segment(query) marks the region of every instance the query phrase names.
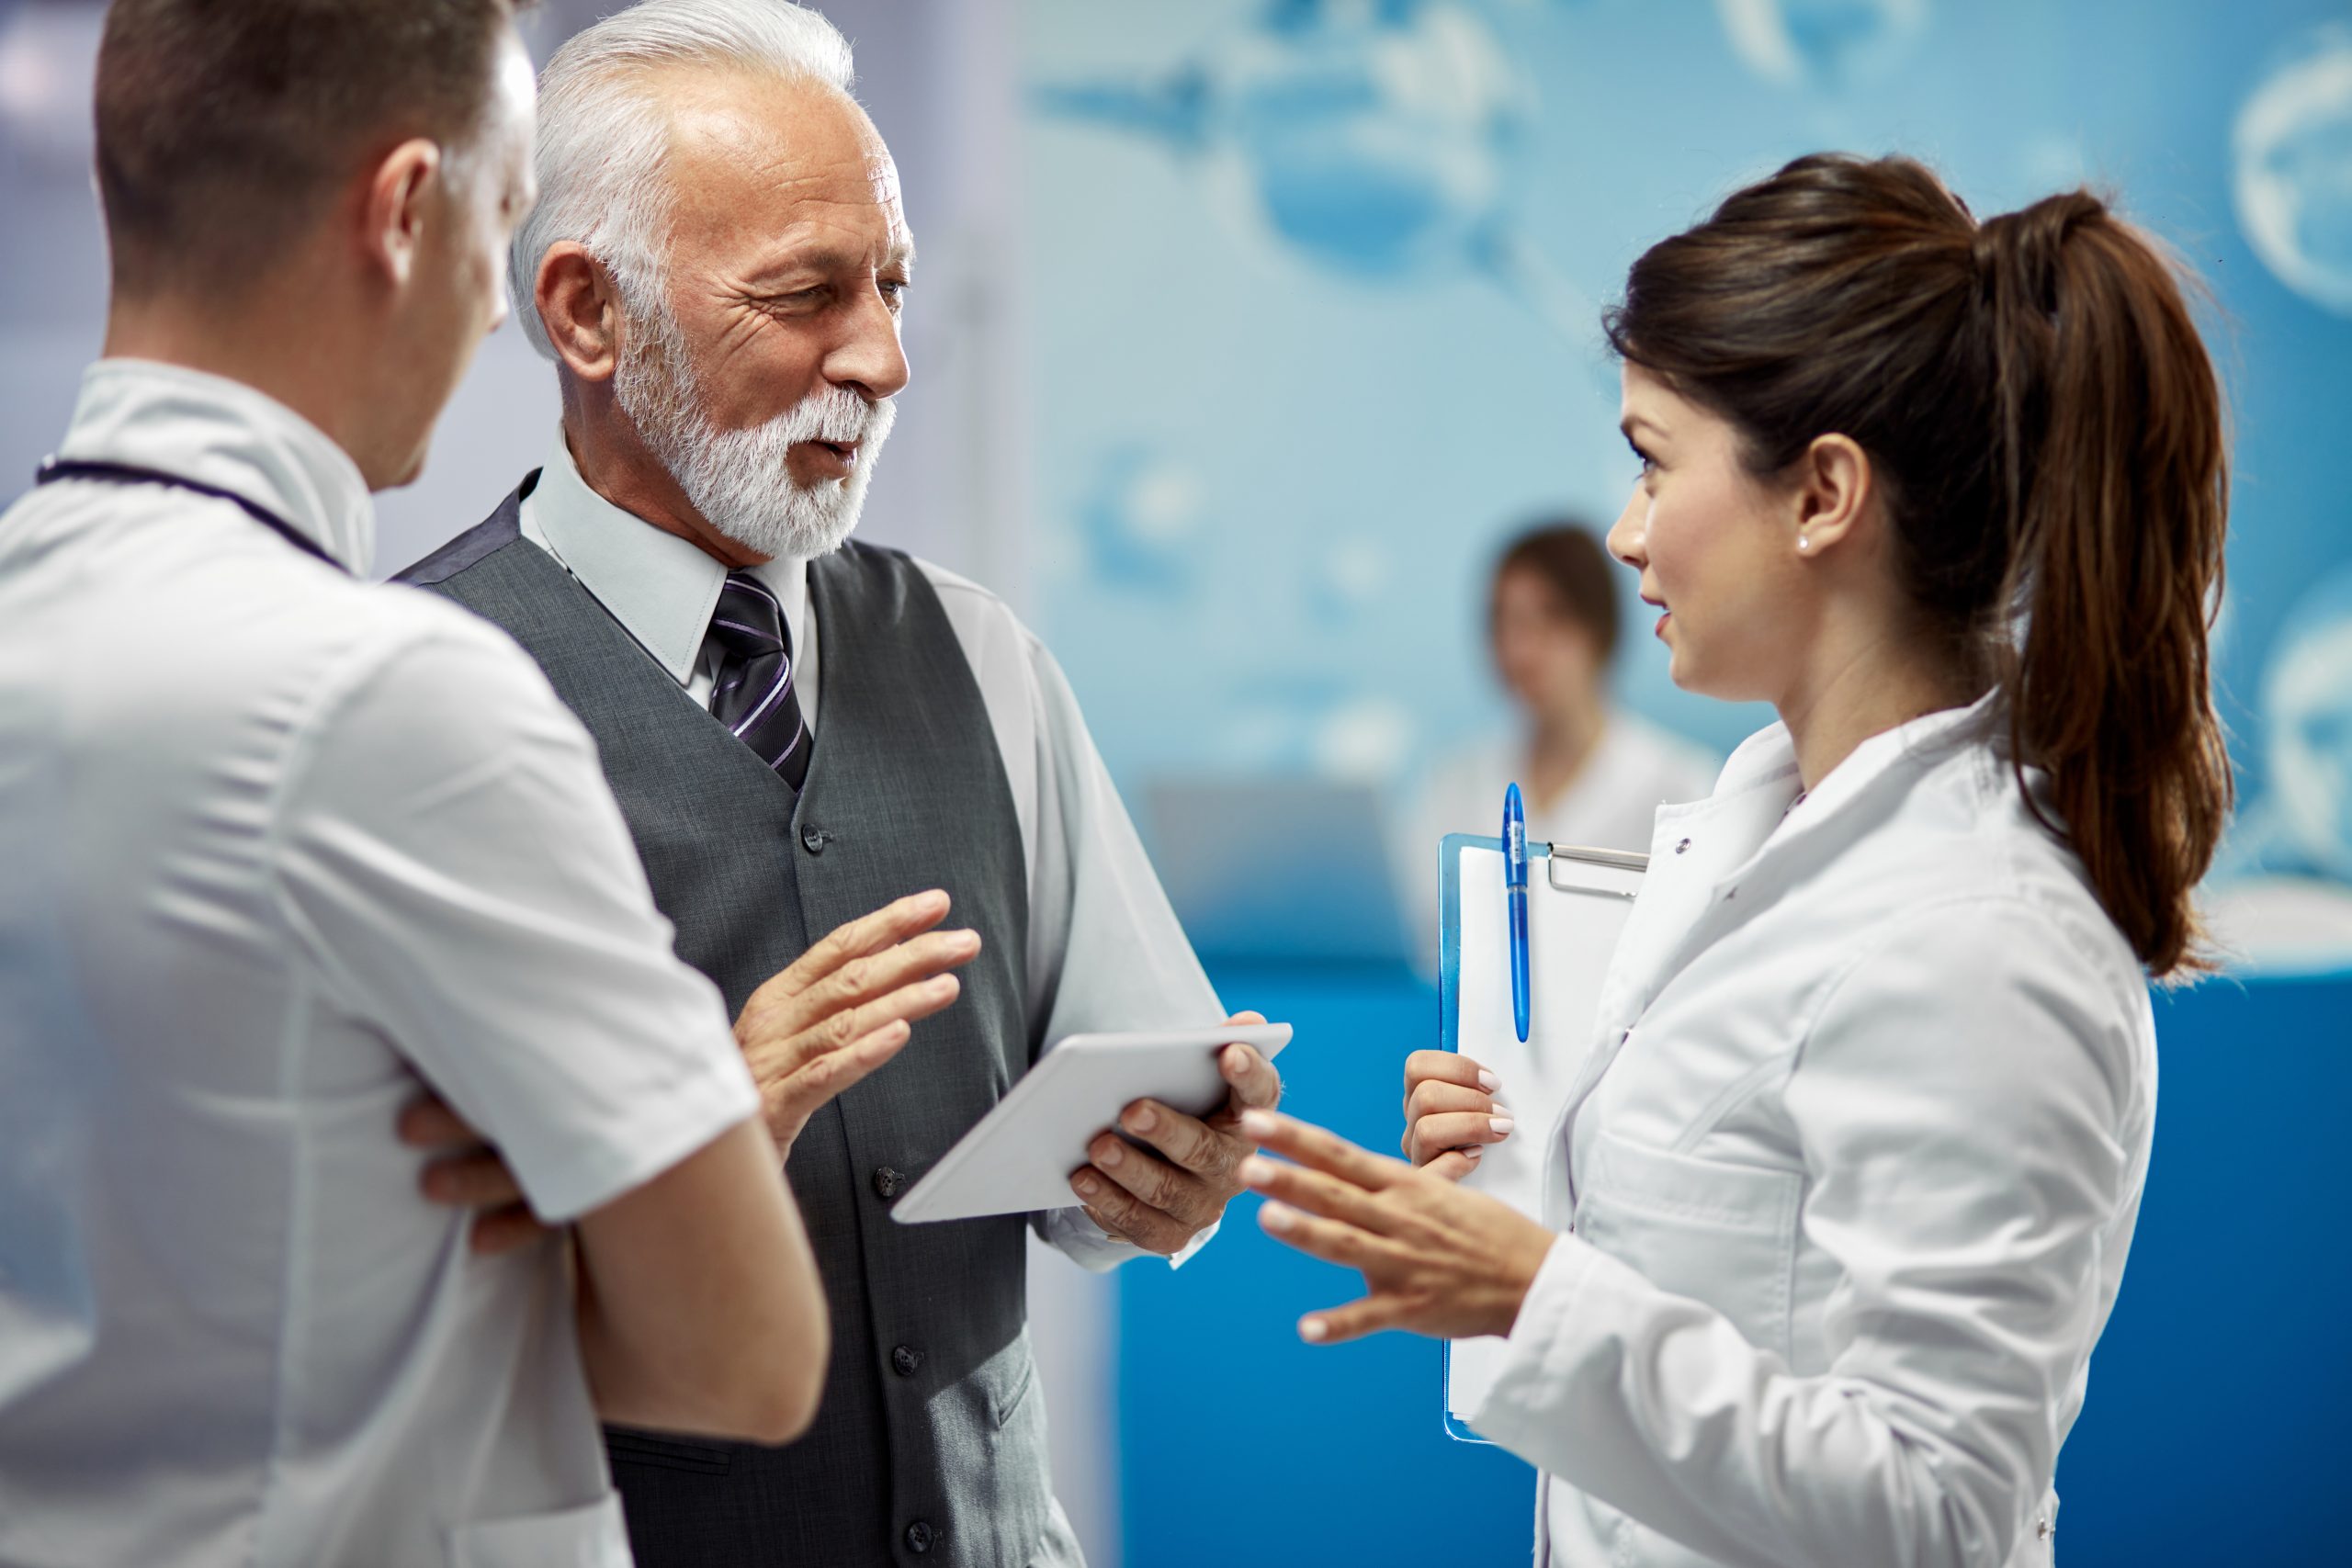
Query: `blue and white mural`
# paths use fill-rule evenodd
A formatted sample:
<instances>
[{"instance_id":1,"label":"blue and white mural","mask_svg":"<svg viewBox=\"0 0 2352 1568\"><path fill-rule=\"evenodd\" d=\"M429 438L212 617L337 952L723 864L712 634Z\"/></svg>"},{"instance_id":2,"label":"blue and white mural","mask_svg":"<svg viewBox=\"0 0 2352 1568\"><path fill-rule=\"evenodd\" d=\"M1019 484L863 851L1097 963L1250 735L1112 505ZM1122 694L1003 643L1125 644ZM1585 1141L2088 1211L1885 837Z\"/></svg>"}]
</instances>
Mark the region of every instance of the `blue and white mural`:
<instances>
[{"instance_id":1,"label":"blue and white mural","mask_svg":"<svg viewBox=\"0 0 2352 1568\"><path fill-rule=\"evenodd\" d=\"M2120 188L2130 214L2170 239L2215 286L2214 343L2232 384L2239 438L2230 601L2218 666L2246 804L2214 886L2224 928L2258 966L2352 965L2352 22L2340 0L1028 0L1024 37L1041 614L1124 783L1163 773L1286 770L1399 782L1426 756L1498 721L1481 635L1483 576L1495 544L1527 519L1563 510L1611 519L1634 476L1614 430L1615 370L1600 351L1596 314L1640 248L1694 220L1731 186L1821 147L1912 152L1937 164L1980 211L1999 211L2081 179ZM1620 662L1619 696L1637 711L1722 750L1763 718L1676 693L1656 648L1634 637Z\"/></svg>"}]
</instances>

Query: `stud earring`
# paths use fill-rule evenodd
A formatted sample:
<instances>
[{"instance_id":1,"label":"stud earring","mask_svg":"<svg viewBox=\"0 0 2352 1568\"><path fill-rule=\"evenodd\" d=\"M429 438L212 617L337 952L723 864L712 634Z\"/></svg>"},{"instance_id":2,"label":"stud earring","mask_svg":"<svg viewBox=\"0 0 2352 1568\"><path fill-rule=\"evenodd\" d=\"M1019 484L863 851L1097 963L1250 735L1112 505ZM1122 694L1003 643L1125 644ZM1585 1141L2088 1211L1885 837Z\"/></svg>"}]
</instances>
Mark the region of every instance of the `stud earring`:
<instances>
[{"instance_id":1,"label":"stud earring","mask_svg":"<svg viewBox=\"0 0 2352 1568\"><path fill-rule=\"evenodd\" d=\"M1809 550L1810 542L1808 537L1801 535L1797 543L1801 552Z\"/></svg>"}]
</instances>

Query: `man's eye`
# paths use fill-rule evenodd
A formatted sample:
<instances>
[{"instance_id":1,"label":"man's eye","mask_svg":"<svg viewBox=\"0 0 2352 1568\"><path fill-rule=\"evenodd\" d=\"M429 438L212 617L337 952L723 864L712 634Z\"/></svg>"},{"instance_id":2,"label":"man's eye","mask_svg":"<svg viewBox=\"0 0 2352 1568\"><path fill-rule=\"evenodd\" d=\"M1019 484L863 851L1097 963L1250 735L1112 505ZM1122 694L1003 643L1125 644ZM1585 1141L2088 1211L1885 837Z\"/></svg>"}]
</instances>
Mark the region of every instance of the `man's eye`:
<instances>
[{"instance_id":1,"label":"man's eye","mask_svg":"<svg viewBox=\"0 0 2352 1568\"><path fill-rule=\"evenodd\" d=\"M877 288L887 301L895 309L902 305L910 285L906 280L884 279L877 282Z\"/></svg>"}]
</instances>

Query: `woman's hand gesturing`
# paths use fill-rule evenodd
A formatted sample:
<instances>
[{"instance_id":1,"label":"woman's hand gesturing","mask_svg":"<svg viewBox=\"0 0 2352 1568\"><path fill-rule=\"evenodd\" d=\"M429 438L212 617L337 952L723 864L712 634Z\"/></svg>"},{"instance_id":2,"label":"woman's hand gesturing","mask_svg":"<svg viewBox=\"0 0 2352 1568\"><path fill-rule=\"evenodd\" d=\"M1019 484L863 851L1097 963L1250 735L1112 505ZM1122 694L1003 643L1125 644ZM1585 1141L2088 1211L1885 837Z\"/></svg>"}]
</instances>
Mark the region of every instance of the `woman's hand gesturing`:
<instances>
[{"instance_id":1,"label":"woman's hand gesturing","mask_svg":"<svg viewBox=\"0 0 2352 1568\"><path fill-rule=\"evenodd\" d=\"M1365 1297L1301 1319L1298 1332L1311 1343L1334 1343L1390 1327L1446 1338L1508 1334L1556 1235L1497 1199L1455 1185L1471 1162L1458 1152L1442 1156L1426 1170L1371 1154L1329 1132L1276 1113L1253 1110L1242 1115L1242 1131L1264 1148L1299 1163L1287 1165L1259 1156L1243 1162L1244 1181L1270 1199L1261 1209L1261 1224L1271 1235L1297 1249L1363 1273Z\"/></svg>"}]
</instances>

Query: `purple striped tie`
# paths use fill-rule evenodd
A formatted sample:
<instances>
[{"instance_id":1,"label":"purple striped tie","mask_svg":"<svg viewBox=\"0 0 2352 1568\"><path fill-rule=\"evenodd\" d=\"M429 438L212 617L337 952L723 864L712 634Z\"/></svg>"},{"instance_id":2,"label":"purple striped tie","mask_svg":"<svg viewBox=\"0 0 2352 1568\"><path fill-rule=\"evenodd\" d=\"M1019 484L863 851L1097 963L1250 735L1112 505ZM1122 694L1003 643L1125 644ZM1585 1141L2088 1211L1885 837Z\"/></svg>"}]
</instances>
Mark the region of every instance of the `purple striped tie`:
<instances>
[{"instance_id":1,"label":"purple striped tie","mask_svg":"<svg viewBox=\"0 0 2352 1568\"><path fill-rule=\"evenodd\" d=\"M797 792L805 783L811 746L796 693L789 635L777 600L768 588L750 572L735 571L724 582L705 646L719 651L709 710Z\"/></svg>"}]
</instances>

